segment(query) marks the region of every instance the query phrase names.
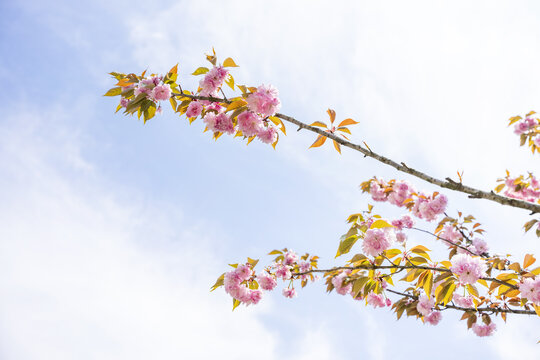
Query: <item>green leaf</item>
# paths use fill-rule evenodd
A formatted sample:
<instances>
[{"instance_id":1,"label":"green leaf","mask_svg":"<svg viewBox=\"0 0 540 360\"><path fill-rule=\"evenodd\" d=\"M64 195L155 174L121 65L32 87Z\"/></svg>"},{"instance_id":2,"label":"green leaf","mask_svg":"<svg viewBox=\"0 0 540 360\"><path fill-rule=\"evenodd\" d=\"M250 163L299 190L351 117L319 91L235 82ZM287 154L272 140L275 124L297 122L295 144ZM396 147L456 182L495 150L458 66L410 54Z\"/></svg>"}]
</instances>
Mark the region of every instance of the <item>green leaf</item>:
<instances>
[{"instance_id":1,"label":"green leaf","mask_svg":"<svg viewBox=\"0 0 540 360\"><path fill-rule=\"evenodd\" d=\"M247 260L248 263L251 264L252 268L254 268L257 264L260 261L257 259L252 259L248 257Z\"/></svg>"},{"instance_id":2,"label":"green leaf","mask_svg":"<svg viewBox=\"0 0 540 360\"><path fill-rule=\"evenodd\" d=\"M363 291L364 286L369 279L368 277L359 277L354 281L352 289L355 298L356 297Z\"/></svg>"},{"instance_id":3,"label":"green leaf","mask_svg":"<svg viewBox=\"0 0 540 360\"><path fill-rule=\"evenodd\" d=\"M212 286L210 291L213 291L224 284L224 277L225 273L221 274L223 275L220 275L213 286Z\"/></svg>"},{"instance_id":4,"label":"green leaf","mask_svg":"<svg viewBox=\"0 0 540 360\"><path fill-rule=\"evenodd\" d=\"M115 87L110 89L102 96L117 96L121 94L122 92L122 87Z\"/></svg>"},{"instance_id":5,"label":"green leaf","mask_svg":"<svg viewBox=\"0 0 540 360\"><path fill-rule=\"evenodd\" d=\"M206 74L209 70L208 68L204 67L200 67L196 69L192 74L193 75L199 75Z\"/></svg>"},{"instance_id":6,"label":"green leaf","mask_svg":"<svg viewBox=\"0 0 540 360\"><path fill-rule=\"evenodd\" d=\"M356 242L358 240L358 236L354 235L345 239L340 242L336 256L335 255L336 258L341 255L348 253L352 247Z\"/></svg>"}]
</instances>

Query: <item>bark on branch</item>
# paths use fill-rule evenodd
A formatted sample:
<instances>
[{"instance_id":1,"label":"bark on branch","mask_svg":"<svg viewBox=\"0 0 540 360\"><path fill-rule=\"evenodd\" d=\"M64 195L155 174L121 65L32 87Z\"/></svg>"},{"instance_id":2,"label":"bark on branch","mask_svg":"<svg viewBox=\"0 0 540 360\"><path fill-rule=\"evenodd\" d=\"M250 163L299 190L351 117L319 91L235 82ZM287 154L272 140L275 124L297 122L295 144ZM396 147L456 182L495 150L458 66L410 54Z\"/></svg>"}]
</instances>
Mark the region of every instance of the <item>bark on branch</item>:
<instances>
[{"instance_id":1,"label":"bark on branch","mask_svg":"<svg viewBox=\"0 0 540 360\"><path fill-rule=\"evenodd\" d=\"M301 129L305 129L313 132L335 141L341 145L362 153L365 157L369 157L389 166L393 167L399 171L406 173L443 188L468 194L470 198L481 198L496 202L500 204L523 209L531 211L531 215L536 213L540 213L540 204L525 201L511 198L497 194L493 191L485 191L474 188L455 181L448 177L444 180L440 180L425 173L410 167L403 162L399 163L362 146L348 141L336 135L310 125L304 123L290 116L278 113L275 116L283 120L296 125ZM230 100L221 98L209 97L187 94L177 94L174 96L200 100L206 100L214 102L226 103L231 104Z\"/></svg>"}]
</instances>

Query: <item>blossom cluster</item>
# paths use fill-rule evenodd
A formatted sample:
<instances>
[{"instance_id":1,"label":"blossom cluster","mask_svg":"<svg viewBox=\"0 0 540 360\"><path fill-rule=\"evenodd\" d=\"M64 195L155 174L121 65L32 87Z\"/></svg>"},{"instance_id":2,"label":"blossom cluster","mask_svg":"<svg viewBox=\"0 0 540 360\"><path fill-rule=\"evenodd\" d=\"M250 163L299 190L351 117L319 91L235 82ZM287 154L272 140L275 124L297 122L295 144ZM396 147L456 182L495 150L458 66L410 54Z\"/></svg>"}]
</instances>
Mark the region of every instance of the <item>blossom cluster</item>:
<instances>
[{"instance_id":1,"label":"blossom cluster","mask_svg":"<svg viewBox=\"0 0 540 360\"><path fill-rule=\"evenodd\" d=\"M133 98L129 99L128 97L122 96L120 100L120 107L127 108L130 103L139 97L143 93L143 97L151 101L158 106L157 111L161 113L161 107L159 104L160 101L165 101L169 100L172 94L172 90L170 84L164 82L164 76L153 75L149 77L143 77L139 82L122 87L122 93L129 93L129 90L133 89Z\"/></svg>"},{"instance_id":2,"label":"blossom cluster","mask_svg":"<svg viewBox=\"0 0 540 360\"><path fill-rule=\"evenodd\" d=\"M523 282L519 285L519 289L521 293L521 297L526 299L532 302L538 306L540 306L540 276L535 278L537 279L527 278L523 279Z\"/></svg>"},{"instance_id":3,"label":"blossom cluster","mask_svg":"<svg viewBox=\"0 0 540 360\"><path fill-rule=\"evenodd\" d=\"M337 275L333 276L330 281L334 289L338 294L343 295L350 295L356 300L361 300L365 299L366 303L376 308L383 307L388 307L392 305L392 301L384 296L384 294L374 291L370 291L366 294L359 293L355 294L352 290L353 286L353 283L348 281L348 278L351 273L351 270L344 270ZM387 285L383 279L381 282L381 287L384 289Z\"/></svg>"},{"instance_id":4,"label":"blossom cluster","mask_svg":"<svg viewBox=\"0 0 540 360\"><path fill-rule=\"evenodd\" d=\"M279 279L290 282L289 286L282 291L283 295L288 298L292 298L296 296L296 291L293 285L293 280L301 280L303 287L308 280L314 281L318 278L311 274L311 270L316 269L317 257L313 257L309 258L308 254L300 257L294 251L285 249L281 251L276 250L272 253L279 255L265 270L256 275L253 269L257 262L253 261L240 265L236 265L235 269L222 275L223 285L226 292L237 301L246 305L257 304L262 298L262 290L271 291L275 289Z\"/></svg>"},{"instance_id":5,"label":"blossom cluster","mask_svg":"<svg viewBox=\"0 0 540 360\"><path fill-rule=\"evenodd\" d=\"M514 133L520 136L520 145L522 146L528 143L528 145L531 149L533 153L536 151L540 151L540 119L531 117L536 113L534 111L530 111L523 119L521 116L514 116L509 119L509 125L514 125Z\"/></svg>"},{"instance_id":6,"label":"blossom cluster","mask_svg":"<svg viewBox=\"0 0 540 360\"><path fill-rule=\"evenodd\" d=\"M504 194L509 197L531 202L540 202L540 180L536 178L533 174L529 173L528 177L521 175L517 177L511 177L507 171L506 178L497 180L502 183L496 187L496 191L500 191L506 187Z\"/></svg>"},{"instance_id":7,"label":"blossom cluster","mask_svg":"<svg viewBox=\"0 0 540 360\"><path fill-rule=\"evenodd\" d=\"M442 319L442 315L440 311L433 310L435 304L435 300L431 296L429 297L425 295L421 295L418 300L417 310L423 317L425 322L431 325L437 325L440 321Z\"/></svg>"},{"instance_id":8,"label":"blossom cluster","mask_svg":"<svg viewBox=\"0 0 540 360\"><path fill-rule=\"evenodd\" d=\"M452 257L452 265L450 269L453 273L457 275L459 280L461 284L469 284L473 285L481 278L486 276L486 264L481 258L477 257L473 257L467 254L460 254Z\"/></svg>"},{"instance_id":9,"label":"blossom cluster","mask_svg":"<svg viewBox=\"0 0 540 360\"><path fill-rule=\"evenodd\" d=\"M435 193L431 195L416 191L411 184L405 181L398 181L392 180L388 182L375 178L373 178L361 185L362 190L369 193L374 201L384 202L386 201L399 207L406 207L414 216L428 221L432 221L445 211L448 201L447 197L443 194Z\"/></svg>"},{"instance_id":10,"label":"blossom cluster","mask_svg":"<svg viewBox=\"0 0 540 360\"><path fill-rule=\"evenodd\" d=\"M267 118L275 115L280 108L281 104L279 99L277 89L270 85L261 85L254 91L247 95L245 110L238 114L231 115L227 114L227 108L216 102L212 102L208 100L196 100L189 103L186 112L186 116L192 120L202 115L206 128L216 134L222 133L230 135L235 134L244 136L248 138L257 138L262 142L268 144L274 144L277 140L278 136L276 127L269 122ZM217 97L218 93L229 73L226 69L220 66L215 66L207 72L199 84L199 95L207 97Z\"/></svg>"},{"instance_id":11,"label":"blossom cluster","mask_svg":"<svg viewBox=\"0 0 540 360\"><path fill-rule=\"evenodd\" d=\"M447 223L443 225L442 230L438 233L439 238L444 240L448 247L452 247L456 245L460 245L456 248L457 253L465 253L469 254L472 253L478 255L482 255L488 252L489 248L486 242L482 239L476 237L469 241L466 240L462 232L457 229L456 224L451 224Z\"/></svg>"}]
</instances>

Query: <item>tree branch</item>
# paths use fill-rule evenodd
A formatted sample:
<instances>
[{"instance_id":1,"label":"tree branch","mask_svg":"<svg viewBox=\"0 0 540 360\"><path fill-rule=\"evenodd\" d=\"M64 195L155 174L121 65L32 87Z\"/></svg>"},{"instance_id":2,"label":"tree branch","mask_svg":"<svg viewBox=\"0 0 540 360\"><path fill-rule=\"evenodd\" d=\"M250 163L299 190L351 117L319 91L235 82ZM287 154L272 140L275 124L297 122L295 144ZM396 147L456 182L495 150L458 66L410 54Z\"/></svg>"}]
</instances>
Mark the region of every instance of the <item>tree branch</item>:
<instances>
[{"instance_id":1,"label":"tree branch","mask_svg":"<svg viewBox=\"0 0 540 360\"><path fill-rule=\"evenodd\" d=\"M394 264L390 265L379 265L369 264L371 265L347 266L336 267L329 269L315 269L309 270L304 272L292 273L293 276L299 276L308 274L313 273L327 273L339 270L369 270L392 269L399 269L403 270L412 269L418 269L435 271L440 272L451 272L450 269L410 264L412 265L398 265ZM512 284L505 281L490 277L483 277L479 279L488 281L495 282L508 287L512 289L520 289L517 285Z\"/></svg>"},{"instance_id":2,"label":"tree branch","mask_svg":"<svg viewBox=\"0 0 540 360\"><path fill-rule=\"evenodd\" d=\"M442 310L447 309L453 309L462 311L466 311L482 313L482 312L503 313L523 314L530 315L536 315L536 312L533 310L522 310L507 308L506 309L502 308L479 307L477 308L467 308L454 305L450 304L442 305L439 304L438 306L442 307ZM411 294L404 293L390 289L386 289L384 290L395 294L413 299L418 301L418 297Z\"/></svg>"},{"instance_id":3,"label":"tree branch","mask_svg":"<svg viewBox=\"0 0 540 360\"><path fill-rule=\"evenodd\" d=\"M395 168L399 171L412 175L425 181L443 188L468 194L470 198L481 198L493 201L503 205L530 210L531 214L540 213L540 204L528 202L499 195L492 191L488 192L470 187L457 182L447 177L444 181L433 177L406 165L402 162L398 163L384 156L378 154L369 149L348 141L334 134L330 133L318 128L304 123L290 116L278 113L275 116L290 123L297 125L301 129L305 129L313 132L333 140L342 145L361 153L366 157L370 157L380 162ZM194 95L182 93L182 94L175 93L174 95L178 97L185 97L197 100L205 100L230 104L232 102L227 99Z\"/></svg>"}]
</instances>

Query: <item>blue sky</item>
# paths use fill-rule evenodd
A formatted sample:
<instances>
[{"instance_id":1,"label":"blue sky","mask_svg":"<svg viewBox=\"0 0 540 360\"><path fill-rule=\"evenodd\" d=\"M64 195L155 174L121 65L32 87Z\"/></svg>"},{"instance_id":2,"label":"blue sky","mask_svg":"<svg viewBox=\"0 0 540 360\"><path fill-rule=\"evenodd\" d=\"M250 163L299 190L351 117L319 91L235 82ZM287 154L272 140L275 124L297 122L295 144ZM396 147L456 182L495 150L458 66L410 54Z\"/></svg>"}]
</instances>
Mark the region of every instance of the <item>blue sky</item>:
<instances>
[{"instance_id":1,"label":"blue sky","mask_svg":"<svg viewBox=\"0 0 540 360\"><path fill-rule=\"evenodd\" d=\"M326 295L321 284L302 290L296 300L285 299L278 293L268 294L258 306L230 311L230 298L222 291L208 293L209 286L230 264L251 256L268 262L267 251L284 247L320 255L322 265L331 266L340 235L346 231L346 216L365 208L370 200L359 192L358 183L372 176L407 179L430 192L436 189L346 150L341 157L330 147L307 150L315 136L290 127L275 151L257 142L247 147L243 142L224 137L215 143L198 120L191 125L168 110L146 124L115 113L115 100L100 96L114 84L107 72L166 71L179 61L180 78L187 88L197 83L189 74L204 63L204 54L214 46L221 59L230 56L241 66L233 71L237 82L254 85L271 83L279 89L284 112L306 122L326 119L325 109L332 106L340 118L351 117L361 122L353 128L353 141L366 141L372 149L439 177L454 176L457 170L465 170L465 183L490 190L506 169L518 173L538 170L538 161L517 146L519 141L505 125L508 117L537 108L540 44L537 24L538 4L530 2L389 2L380 5L357 1L334 3L314 1L141 2L5 1L0 4L0 88L4 102L0 131L0 288L0 357L7 359L227 358L343 359L347 358L398 359L435 354L442 359L483 355L504 360L537 354L538 319L510 318L491 339L476 338L454 314L447 313L436 328L412 319L399 320L387 310L374 310L334 294ZM520 229L527 218L526 213L449 192L449 211L473 213L485 225L487 241L494 252L515 254L519 260L526 253L540 253L538 240ZM380 204L375 209L389 216L400 215L400 211ZM436 248L431 239L415 236L414 240Z\"/></svg>"}]
</instances>

